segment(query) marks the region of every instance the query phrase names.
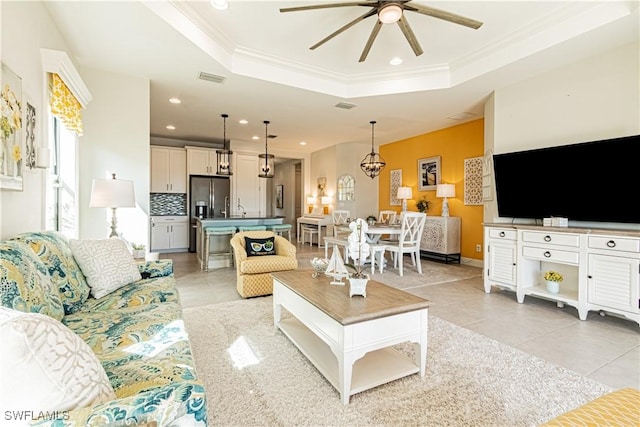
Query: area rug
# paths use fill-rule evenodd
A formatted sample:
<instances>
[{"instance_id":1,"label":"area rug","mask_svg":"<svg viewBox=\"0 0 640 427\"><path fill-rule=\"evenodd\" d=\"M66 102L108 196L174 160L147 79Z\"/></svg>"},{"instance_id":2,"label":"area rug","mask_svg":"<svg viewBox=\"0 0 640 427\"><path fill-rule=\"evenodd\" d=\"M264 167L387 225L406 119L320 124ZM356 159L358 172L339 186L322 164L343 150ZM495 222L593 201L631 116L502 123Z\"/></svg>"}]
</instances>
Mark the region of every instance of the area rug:
<instances>
[{"instance_id":1,"label":"area rug","mask_svg":"<svg viewBox=\"0 0 640 427\"><path fill-rule=\"evenodd\" d=\"M433 316L429 316L427 371L424 377L415 374L352 396L347 407L341 404L339 394L283 334L273 327L272 296L185 309L184 315L186 327L190 335L198 376L205 382L210 426L535 426L610 391L610 387ZM407 343L396 347L401 351L412 354L413 346Z\"/></svg>"}]
</instances>

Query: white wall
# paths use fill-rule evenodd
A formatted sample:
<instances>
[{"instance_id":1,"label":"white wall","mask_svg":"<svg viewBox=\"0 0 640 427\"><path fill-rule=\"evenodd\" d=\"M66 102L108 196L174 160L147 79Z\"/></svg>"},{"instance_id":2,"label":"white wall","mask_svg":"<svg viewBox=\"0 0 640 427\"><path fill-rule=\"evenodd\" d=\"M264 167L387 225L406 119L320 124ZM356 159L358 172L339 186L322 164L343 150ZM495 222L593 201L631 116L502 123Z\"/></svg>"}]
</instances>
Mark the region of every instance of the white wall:
<instances>
[{"instance_id":1,"label":"white wall","mask_svg":"<svg viewBox=\"0 0 640 427\"><path fill-rule=\"evenodd\" d=\"M495 154L598 140L640 134L640 44L634 43L545 73L514 85L497 90L485 105L485 150L492 149ZM505 221L497 217L495 194L493 200L485 205L485 222ZM638 225L598 223L598 227L638 228Z\"/></svg>"},{"instance_id":2,"label":"white wall","mask_svg":"<svg viewBox=\"0 0 640 427\"><path fill-rule=\"evenodd\" d=\"M0 2L1 16L0 32L2 61L18 75L22 78L22 90L23 112L27 102L36 108L36 146L46 145L48 140L46 123L47 97L45 74L42 70L40 47L70 52L42 2ZM0 240L8 238L22 232L40 230L44 227L45 213L45 170L24 168L23 179L23 191L0 190ZM25 134L23 128L22 133L24 154L24 142Z\"/></svg>"},{"instance_id":3,"label":"white wall","mask_svg":"<svg viewBox=\"0 0 640 427\"><path fill-rule=\"evenodd\" d=\"M83 114L84 126L84 135L79 146L80 206L80 239L94 239L107 237L110 230L110 212L106 209L89 207L91 187L93 178L109 178L115 172L118 179L134 180L137 207L117 209L118 230L126 240L136 243L144 243L149 247L150 132L150 83L148 79L117 74L91 69L83 68L81 73L86 84L93 96L93 100Z\"/></svg>"}]
</instances>

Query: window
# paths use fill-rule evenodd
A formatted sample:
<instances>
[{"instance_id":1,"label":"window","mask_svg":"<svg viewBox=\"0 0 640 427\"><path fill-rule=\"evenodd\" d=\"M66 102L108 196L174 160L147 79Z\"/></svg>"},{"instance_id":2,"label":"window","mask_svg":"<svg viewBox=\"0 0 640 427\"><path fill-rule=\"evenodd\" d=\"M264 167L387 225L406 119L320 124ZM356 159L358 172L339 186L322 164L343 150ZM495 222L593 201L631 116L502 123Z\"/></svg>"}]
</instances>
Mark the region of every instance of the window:
<instances>
[{"instance_id":1,"label":"window","mask_svg":"<svg viewBox=\"0 0 640 427\"><path fill-rule=\"evenodd\" d=\"M50 130L49 134L51 139L49 146L53 149L53 163L47 178L47 190L46 229L59 231L69 238L78 238L77 201L77 170L76 155L77 139L76 135L68 130L58 118L50 114Z\"/></svg>"},{"instance_id":2,"label":"window","mask_svg":"<svg viewBox=\"0 0 640 427\"><path fill-rule=\"evenodd\" d=\"M349 175L344 175L338 179L338 186L337 184L338 192L338 201L355 201L355 181L353 177Z\"/></svg>"}]
</instances>

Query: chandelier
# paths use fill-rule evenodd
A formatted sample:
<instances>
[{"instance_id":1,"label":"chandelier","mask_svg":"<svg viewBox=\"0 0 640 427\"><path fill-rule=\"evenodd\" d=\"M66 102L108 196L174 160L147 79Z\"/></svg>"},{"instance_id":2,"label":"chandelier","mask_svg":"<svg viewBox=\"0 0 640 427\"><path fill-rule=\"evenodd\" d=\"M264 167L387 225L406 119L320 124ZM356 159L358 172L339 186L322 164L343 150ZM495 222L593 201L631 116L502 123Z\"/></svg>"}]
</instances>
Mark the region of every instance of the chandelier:
<instances>
[{"instance_id":1,"label":"chandelier","mask_svg":"<svg viewBox=\"0 0 640 427\"><path fill-rule=\"evenodd\" d=\"M265 127L265 154L258 154L259 160L259 172L258 176L261 178L274 178L274 155L268 153L267 140L268 142L268 127L269 121L264 121Z\"/></svg>"},{"instance_id":2,"label":"chandelier","mask_svg":"<svg viewBox=\"0 0 640 427\"><path fill-rule=\"evenodd\" d=\"M223 118L224 123L223 150L216 150L217 156L217 175L223 175L228 176L233 175L231 165L231 159L233 152L227 148L226 129L226 120L228 117L227 113L220 116Z\"/></svg>"},{"instance_id":3,"label":"chandelier","mask_svg":"<svg viewBox=\"0 0 640 427\"><path fill-rule=\"evenodd\" d=\"M371 121L370 123L372 127L372 136L371 153L366 156L362 161L360 165L363 172L372 179L379 175L386 165L386 163L382 157L374 151L374 126L377 121Z\"/></svg>"}]
</instances>

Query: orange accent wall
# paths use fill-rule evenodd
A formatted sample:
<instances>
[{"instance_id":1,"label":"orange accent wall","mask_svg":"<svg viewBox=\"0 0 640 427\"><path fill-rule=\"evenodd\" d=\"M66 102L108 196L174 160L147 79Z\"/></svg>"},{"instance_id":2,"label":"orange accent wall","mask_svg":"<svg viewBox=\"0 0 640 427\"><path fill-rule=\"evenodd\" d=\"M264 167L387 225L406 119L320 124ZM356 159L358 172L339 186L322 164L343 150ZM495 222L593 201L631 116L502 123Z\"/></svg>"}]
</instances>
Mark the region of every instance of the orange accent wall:
<instances>
[{"instance_id":1,"label":"orange accent wall","mask_svg":"<svg viewBox=\"0 0 640 427\"><path fill-rule=\"evenodd\" d=\"M418 159L441 156L441 183L455 183L456 198L448 198L450 216L461 217L461 255L466 258L483 259L483 252L476 252L476 244L483 246L483 205L464 206L464 159L484 156L484 118L474 121L380 146L380 153L387 164L379 178L379 210L392 209L400 212L401 206L390 206L390 170L402 169L402 185L412 187L413 199L407 201L408 211L417 211L416 203L424 194L431 203L427 212L428 215L441 215L442 207L442 199L436 197L436 191L418 191Z\"/></svg>"}]
</instances>

